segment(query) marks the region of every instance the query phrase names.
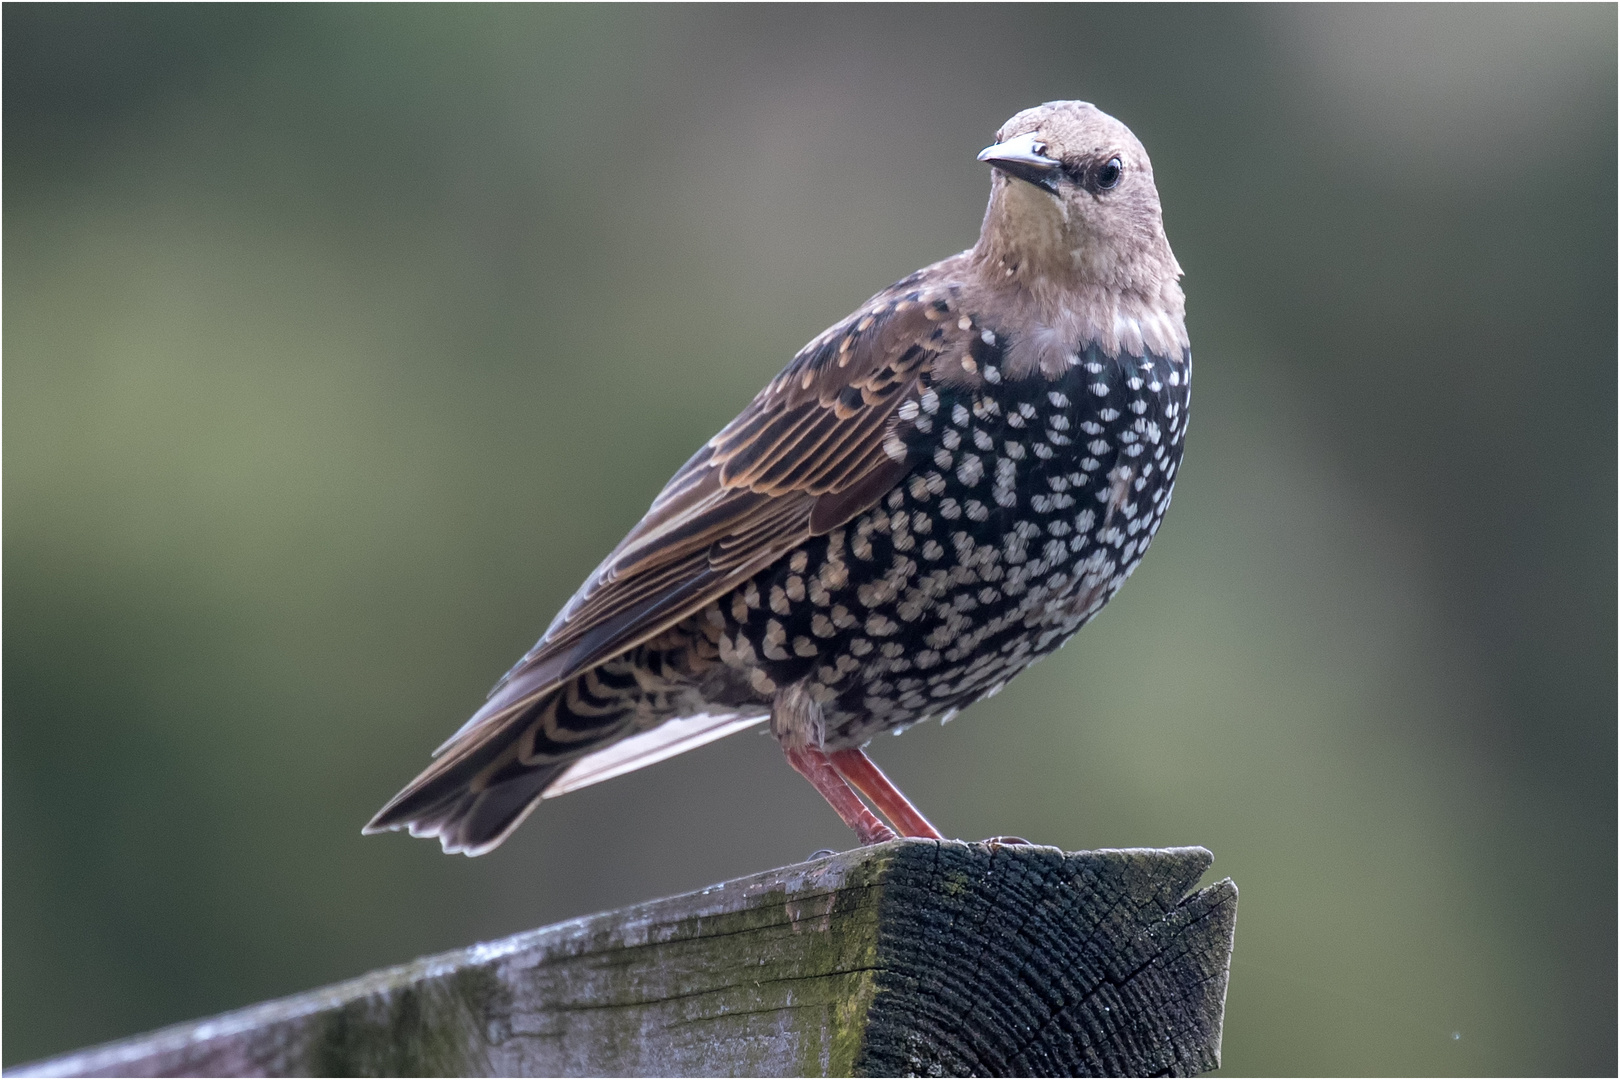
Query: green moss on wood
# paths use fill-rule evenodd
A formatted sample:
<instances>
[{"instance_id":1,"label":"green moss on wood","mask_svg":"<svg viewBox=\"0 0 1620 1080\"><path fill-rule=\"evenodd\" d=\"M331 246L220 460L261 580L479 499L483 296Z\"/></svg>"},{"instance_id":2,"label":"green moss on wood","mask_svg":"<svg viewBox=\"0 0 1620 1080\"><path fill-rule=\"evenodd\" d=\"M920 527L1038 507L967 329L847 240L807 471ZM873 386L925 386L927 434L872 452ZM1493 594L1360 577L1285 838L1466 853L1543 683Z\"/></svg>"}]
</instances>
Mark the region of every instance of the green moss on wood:
<instances>
[{"instance_id":1,"label":"green moss on wood","mask_svg":"<svg viewBox=\"0 0 1620 1080\"><path fill-rule=\"evenodd\" d=\"M314 1018L308 1040L308 1075L344 1077L397 1076L468 1076L485 1072L485 1063L475 1049L488 1018L510 1011L510 992L489 966L469 966L441 978L410 982L349 1003L338 1009Z\"/></svg>"}]
</instances>

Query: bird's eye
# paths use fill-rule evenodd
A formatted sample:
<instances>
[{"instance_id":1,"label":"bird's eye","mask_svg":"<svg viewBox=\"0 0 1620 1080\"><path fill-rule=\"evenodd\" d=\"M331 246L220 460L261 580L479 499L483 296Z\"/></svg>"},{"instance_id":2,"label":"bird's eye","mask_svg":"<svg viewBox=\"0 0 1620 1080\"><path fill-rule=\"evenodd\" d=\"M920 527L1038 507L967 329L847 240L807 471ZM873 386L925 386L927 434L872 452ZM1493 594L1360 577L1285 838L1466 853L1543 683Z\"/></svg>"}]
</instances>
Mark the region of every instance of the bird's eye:
<instances>
[{"instance_id":1,"label":"bird's eye","mask_svg":"<svg viewBox=\"0 0 1620 1080\"><path fill-rule=\"evenodd\" d=\"M1096 175L1096 185L1103 190L1115 188L1122 176L1123 166L1119 157L1112 157L1098 171Z\"/></svg>"}]
</instances>

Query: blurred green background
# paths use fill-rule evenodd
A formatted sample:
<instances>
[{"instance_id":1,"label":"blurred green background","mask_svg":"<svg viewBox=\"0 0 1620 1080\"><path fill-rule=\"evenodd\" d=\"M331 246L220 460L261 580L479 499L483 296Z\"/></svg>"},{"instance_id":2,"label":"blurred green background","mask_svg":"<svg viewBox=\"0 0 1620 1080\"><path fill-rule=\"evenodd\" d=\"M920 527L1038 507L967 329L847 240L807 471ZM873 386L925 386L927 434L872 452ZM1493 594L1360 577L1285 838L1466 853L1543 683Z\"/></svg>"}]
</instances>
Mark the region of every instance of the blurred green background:
<instances>
[{"instance_id":1,"label":"blurred green background","mask_svg":"<svg viewBox=\"0 0 1620 1080\"><path fill-rule=\"evenodd\" d=\"M1199 376L1189 453L1167 525L1133 584L1071 646L956 722L877 743L873 753L952 836L1012 833L1067 847L1206 844L1243 891L1224 1046L1228 1073L1612 1074L1616 1067L1616 9L1592 7L842 8L8 6L4 7L4 1060L8 1064L303 989L393 962L795 861L853 840L766 737L747 735L545 805L498 853L471 862L399 835L361 839L359 828L470 712L675 469L810 337L891 280L973 242L989 181L974 155L1013 111L1059 96L1090 99L1130 124L1151 151L1186 289Z\"/></svg>"}]
</instances>

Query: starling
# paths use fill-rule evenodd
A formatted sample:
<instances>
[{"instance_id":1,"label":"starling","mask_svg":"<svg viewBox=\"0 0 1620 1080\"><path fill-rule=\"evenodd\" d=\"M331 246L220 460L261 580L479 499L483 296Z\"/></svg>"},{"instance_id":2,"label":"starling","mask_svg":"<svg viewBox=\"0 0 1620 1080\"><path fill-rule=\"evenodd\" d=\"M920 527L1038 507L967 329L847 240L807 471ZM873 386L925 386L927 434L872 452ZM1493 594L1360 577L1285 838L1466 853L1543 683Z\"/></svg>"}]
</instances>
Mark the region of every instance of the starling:
<instances>
[{"instance_id":1,"label":"starling","mask_svg":"<svg viewBox=\"0 0 1620 1080\"><path fill-rule=\"evenodd\" d=\"M445 851L478 855L499 845L541 800L618 775L768 720L792 767L807 777L863 842L940 834L861 751L873 735L956 714L1062 644L1109 600L1139 563L1169 504L1188 422L1190 360L1179 266L1167 242L1149 158L1131 131L1089 103L1062 100L1017 113L978 157L992 167L990 199L976 245L893 284L809 343L746 409L677 471L643 517L424 771L365 827L438 837Z\"/></svg>"}]
</instances>

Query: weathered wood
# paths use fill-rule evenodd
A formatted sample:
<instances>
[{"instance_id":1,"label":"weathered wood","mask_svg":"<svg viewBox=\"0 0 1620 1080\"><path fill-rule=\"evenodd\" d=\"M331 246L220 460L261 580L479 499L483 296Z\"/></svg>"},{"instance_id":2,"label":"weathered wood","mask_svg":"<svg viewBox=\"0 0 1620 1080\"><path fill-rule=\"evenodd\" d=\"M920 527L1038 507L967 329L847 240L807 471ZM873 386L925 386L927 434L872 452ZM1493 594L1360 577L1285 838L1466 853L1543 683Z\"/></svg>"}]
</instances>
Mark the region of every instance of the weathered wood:
<instances>
[{"instance_id":1,"label":"weathered wood","mask_svg":"<svg viewBox=\"0 0 1620 1080\"><path fill-rule=\"evenodd\" d=\"M1229 879L1193 893L1212 856L1201 848L1066 853L1046 847L900 841L844 853L689 894L575 920L379 972L338 985L11 1070L13 1076L310 1075L1189 1075L1217 1067L1237 893Z\"/></svg>"}]
</instances>

